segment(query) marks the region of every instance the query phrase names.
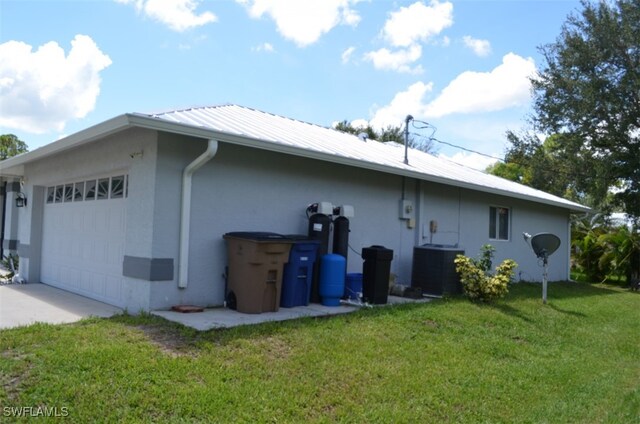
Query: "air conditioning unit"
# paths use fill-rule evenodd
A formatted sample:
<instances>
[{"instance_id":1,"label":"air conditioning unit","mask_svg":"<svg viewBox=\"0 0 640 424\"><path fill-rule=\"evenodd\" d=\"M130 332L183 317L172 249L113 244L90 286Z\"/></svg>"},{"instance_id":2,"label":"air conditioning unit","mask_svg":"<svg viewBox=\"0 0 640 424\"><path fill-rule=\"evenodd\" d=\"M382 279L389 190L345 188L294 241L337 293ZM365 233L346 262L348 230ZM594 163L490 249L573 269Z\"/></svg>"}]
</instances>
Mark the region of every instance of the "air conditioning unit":
<instances>
[{"instance_id":1,"label":"air conditioning unit","mask_svg":"<svg viewBox=\"0 0 640 424\"><path fill-rule=\"evenodd\" d=\"M422 290L423 294L434 296L438 296L458 294L462 293L462 286L458 275L455 269L455 265L454 260L458 254L464 255L465 251L457 246L453 246L430 244L414 247L412 267L412 276L411 283L412 287L418 287Z\"/></svg>"}]
</instances>

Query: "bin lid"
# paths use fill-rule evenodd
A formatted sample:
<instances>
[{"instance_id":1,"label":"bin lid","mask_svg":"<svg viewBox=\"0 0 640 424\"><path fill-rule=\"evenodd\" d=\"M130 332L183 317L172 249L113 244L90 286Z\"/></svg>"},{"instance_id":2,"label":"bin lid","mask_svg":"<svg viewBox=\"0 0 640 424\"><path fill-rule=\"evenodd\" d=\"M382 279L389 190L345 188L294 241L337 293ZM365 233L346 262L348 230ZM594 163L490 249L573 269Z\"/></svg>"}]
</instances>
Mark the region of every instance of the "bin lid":
<instances>
[{"instance_id":1,"label":"bin lid","mask_svg":"<svg viewBox=\"0 0 640 424\"><path fill-rule=\"evenodd\" d=\"M457 245L437 244L424 244L420 246L415 246L415 249L436 250L449 251L460 251L464 253L464 249Z\"/></svg>"},{"instance_id":2,"label":"bin lid","mask_svg":"<svg viewBox=\"0 0 640 424\"><path fill-rule=\"evenodd\" d=\"M308 235L300 234L291 234L283 236L295 242L319 244L321 243L321 241L317 239L310 239Z\"/></svg>"},{"instance_id":3,"label":"bin lid","mask_svg":"<svg viewBox=\"0 0 640 424\"><path fill-rule=\"evenodd\" d=\"M389 261L393 259L393 250L377 245L372 246L368 247L362 249L362 257L364 260L371 259L385 260L389 260Z\"/></svg>"},{"instance_id":4,"label":"bin lid","mask_svg":"<svg viewBox=\"0 0 640 424\"><path fill-rule=\"evenodd\" d=\"M268 241L284 243L291 242L291 240L285 236L280 234L269 232L230 232L225 234L224 234L223 238L231 238L244 239L258 241Z\"/></svg>"}]
</instances>

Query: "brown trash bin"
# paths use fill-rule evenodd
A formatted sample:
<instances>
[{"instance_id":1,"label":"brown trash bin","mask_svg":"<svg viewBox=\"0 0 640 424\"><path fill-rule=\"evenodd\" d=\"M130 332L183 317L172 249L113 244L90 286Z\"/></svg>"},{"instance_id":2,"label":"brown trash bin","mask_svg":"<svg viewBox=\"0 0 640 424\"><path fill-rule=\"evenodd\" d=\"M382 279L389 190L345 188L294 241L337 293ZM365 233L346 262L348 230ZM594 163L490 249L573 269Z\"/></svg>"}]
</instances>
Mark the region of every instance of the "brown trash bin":
<instances>
[{"instance_id":1,"label":"brown trash bin","mask_svg":"<svg viewBox=\"0 0 640 424\"><path fill-rule=\"evenodd\" d=\"M228 306L240 312L253 314L279 311L284 265L288 260L290 251L293 241L279 234L264 232L230 232L222 237L227 241L228 261L228 276L225 297Z\"/></svg>"}]
</instances>

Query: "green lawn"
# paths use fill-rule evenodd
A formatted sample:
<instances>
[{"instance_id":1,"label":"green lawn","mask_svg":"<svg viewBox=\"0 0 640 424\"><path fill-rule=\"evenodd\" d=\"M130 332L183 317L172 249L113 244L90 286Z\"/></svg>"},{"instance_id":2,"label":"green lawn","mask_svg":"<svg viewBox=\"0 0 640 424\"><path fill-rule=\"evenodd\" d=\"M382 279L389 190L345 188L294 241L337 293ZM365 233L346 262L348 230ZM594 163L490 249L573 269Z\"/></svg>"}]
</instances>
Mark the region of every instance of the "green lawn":
<instances>
[{"instance_id":1,"label":"green lawn","mask_svg":"<svg viewBox=\"0 0 640 424\"><path fill-rule=\"evenodd\" d=\"M368 310L331 318L309 319L198 333L150 316L87 320L73 325L38 325L0 332L0 421L15 422L12 407L46 407L66 416L63 422L279 422L427 423L431 422L640 423L640 295L621 288L569 283L550 283L548 304L542 306L540 285L516 284L506 299L493 305L478 305L461 298Z\"/></svg>"}]
</instances>

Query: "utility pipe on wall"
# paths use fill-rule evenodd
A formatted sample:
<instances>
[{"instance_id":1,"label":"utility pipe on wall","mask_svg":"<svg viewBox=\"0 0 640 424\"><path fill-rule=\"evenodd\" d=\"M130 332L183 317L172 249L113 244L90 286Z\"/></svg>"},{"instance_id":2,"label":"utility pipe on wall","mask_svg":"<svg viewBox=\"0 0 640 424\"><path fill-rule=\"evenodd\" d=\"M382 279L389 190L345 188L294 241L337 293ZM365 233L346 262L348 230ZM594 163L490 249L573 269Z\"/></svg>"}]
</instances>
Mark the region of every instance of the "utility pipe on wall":
<instances>
[{"instance_id":1,"label":"utility pipe on wall","mask_svg":"<svg viewBox=\"0 0 640 424\"><path fill-rule=\"evenodd\" d=\"M188 283L189 245L190 221L191 200L192 188L192 176L197 170L214 157L217 152L218 146L217 140L210 139L206 150L183 170L182 187L181 217L180 228L180 242L179 265L178 288L186 288Z\"/></svg>"}]
</instances>

